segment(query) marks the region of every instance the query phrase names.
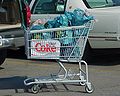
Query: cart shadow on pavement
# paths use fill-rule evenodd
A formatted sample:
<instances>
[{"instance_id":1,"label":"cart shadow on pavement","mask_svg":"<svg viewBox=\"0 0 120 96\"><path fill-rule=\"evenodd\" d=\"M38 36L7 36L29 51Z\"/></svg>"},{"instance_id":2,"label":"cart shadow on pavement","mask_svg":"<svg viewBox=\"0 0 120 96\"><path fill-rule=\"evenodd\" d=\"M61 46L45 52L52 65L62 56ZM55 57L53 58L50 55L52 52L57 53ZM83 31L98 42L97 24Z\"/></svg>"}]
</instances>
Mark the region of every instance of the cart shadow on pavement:
<instances>
[{"instance_id":1,"label":"cart shadow on pavement","mask_svg":"<svg viewBox=\"0 0 120 96\"><path fill-rule=\"evenodd\" d=\"M2 67L0 67L0 70L5 69Z\"/></svg>"},{"instance_id":2,"label":"cart shadow on pavement","mask_svg":"<svg viewBox=\"0 0 120 96\"><path fill-rule=\"evenodd\" d=\"M23 81L27 78L26 76L22 77L23 76L15 76L13 77L0 78L0 90L6 90L11 89L15 90L16 93L18 93L18 89L23 89L24 92L26 88Z\"/></svg>"},{"instance_id":3,"label":"cart shadow on pavement","mask_svg":"<svg viewBox=\"0 0 120 96\"><path fill-rule=\"evenodd\" d=\"M32 93L28 91L30 90L26 89L29 88L24 85L24 80L27 79L27 76L22 76L24 77L20 76L15 76L13 77L0 78L0 90L15 90L15 93L21 93L20 89L21 91L22 89L22 93ZM81 90L77 91L79 90L74 90L74 87L72 91L71 86L76 87L76 86L80 87L80 85L78 84L66 84L69 86L64 85L64 87L61 83L62 87L63 88L57 88L58 85L58 87L61 85L58 84L53 86L53 84L49 85L44 85L44 83L40 92L44 93L45 92L67 92L65 91L70 92L76 92L80 93L78 92L82 93L86 93L86 92L82 90L80 91Z\"/></svg>"}]
</instances>

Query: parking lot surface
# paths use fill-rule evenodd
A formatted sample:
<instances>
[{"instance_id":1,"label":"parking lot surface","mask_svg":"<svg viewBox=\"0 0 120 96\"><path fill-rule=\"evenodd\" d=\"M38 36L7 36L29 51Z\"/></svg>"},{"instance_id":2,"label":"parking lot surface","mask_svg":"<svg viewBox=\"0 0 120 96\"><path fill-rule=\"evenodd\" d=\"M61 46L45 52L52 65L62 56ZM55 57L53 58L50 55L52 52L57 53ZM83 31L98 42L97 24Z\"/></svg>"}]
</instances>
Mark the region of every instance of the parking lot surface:
<instances>
[{"instance_id":1,"label":"parking lot surface","mask_svg":"<svg viewBox=\"0 0 120 96\"><path fill-rule=\"evenodd\" d=\"M23 81L28 77L42 76L46 76L51 74L52 73L57 72L58 68L59 69L58 65L55 61L43 60L29 60L18 58L7 58L3 65L1 66L0 71L0 96L120 96L120 63L118 64L102 64L107 62L99 62L99 64L95 63L96 64L90 64L89 67L89 78L90 80L93 84L95 88L95 91L91 94L86 93L84 87L85 86L81 86L78 84L67 84L69 91L64 88L63 85L57 84L56 86L58 90L57 91L52 87L54 86L48 86L47 88L43 88L38 94L34 94L26 92L25 92L24 88L25 88ZM66 67L69 68L75 69L79 66L75 63L73 64L65 64Z\"/></svg>"}]
</instances>

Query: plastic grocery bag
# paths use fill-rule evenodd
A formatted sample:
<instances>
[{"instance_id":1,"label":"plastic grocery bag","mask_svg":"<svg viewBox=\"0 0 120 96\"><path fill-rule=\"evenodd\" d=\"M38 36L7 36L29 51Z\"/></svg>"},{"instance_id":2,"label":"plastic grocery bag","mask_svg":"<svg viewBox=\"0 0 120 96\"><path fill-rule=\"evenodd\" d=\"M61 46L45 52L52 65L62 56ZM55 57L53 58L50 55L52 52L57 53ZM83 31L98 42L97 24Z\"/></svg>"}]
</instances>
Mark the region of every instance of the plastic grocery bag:
<instances>
[{"instance_id":1,"label":"plastic grocery bag","mask_svg":"<svg viewBox=\"0 0 120 96\"><path fill-rule=\"evenodd\" d=\"M50 28L54 28L55 22L55 20L51 20L47 21L44 25L44 26L46 29Z\"/></svg>"},{"instance_id":2,"label":"plastic grocery bag","mask_svg":"<svg viewBox=\"0 0 120 96\"><path fill-rule=\"evenodd\" d=\"M94 19L93 16L87 15L85 11L78 8L73 11L74 16L73 17L73 22L72 20L73 24L73 25L78 26L82 25L89 21Z\"/></svg>"},{"instance_id":3,"label":"plastic grocery bag","mask_svg":"<svg viewBox=\"0 0 120 96\"><path fill-rule=\"evenodd\" d=\"M31 30L40 30L48 28L52 28L52 25L49 20L49 23L42 24L40 20L38 20L40 19L36 20L33 24L31 28ZM41 33L37 34L38 33L34 34L36 33L32 34L35 36L32 36L32 39L51 39L52 36L51 36L50 32L43 32L45 33ZM45 24L46 24L46 25L45 26Z\"/></svg>"},{"instance_id":4,"label":"plastic grocery bag","mask_svg":"<svg viewBox=\"0 0 120 96\"><path fill-rule=\"evenodd\" d=\"M38 30L45 29L43 22L39 19L34 22L33 23L30 29L31 30Z\"/></svg>"},{"instance_id":5,"label":"plastic grocery bag","mask_svg":"<svg viewBox=\"0 0 120 96\"><path fill-rule=\"evenodd\" d=\"M56 33L58 34L55 34L61 36L61 39L60 40L62 44L69 44L73 42L72 40L73 32L69 30L65 30L64 32L59 31L59 32ZM61 15L60 17L59 15L59 19L58 17L55 25L58 25L57 23L59 23L59 28L60 27L64 27L62 28L67 27L68 27L68 19L66 15Z\"/></svg>"},{"instance_id":6,"label":"plastic grocery bag","mask_svg":"<svg viewBox=\"0 0 120 96\"><path fill-rule=\"evenodd\" d=\"M33 25L31 28L31 30L38 30L45 29L44 25Z\"/></svg>"}]
</instances>

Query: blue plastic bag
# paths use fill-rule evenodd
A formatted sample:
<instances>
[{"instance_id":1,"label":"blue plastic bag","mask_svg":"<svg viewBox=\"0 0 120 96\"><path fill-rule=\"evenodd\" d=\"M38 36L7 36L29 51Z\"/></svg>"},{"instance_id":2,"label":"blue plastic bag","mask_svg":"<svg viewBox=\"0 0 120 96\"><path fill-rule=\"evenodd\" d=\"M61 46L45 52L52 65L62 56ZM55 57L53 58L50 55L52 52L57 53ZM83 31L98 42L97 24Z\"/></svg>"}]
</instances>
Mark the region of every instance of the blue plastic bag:
<instances>
[{"instance_id":1,"label":"blue plastic bag","mask_svg":"<svg viewBox=\"0 0 120 96\"><path fill-rule=\"evenodd\" d=\"M62 37L61 36L61 40L60 38L62 44L70 44L74 41L72 40L73 32L69 30L67 30L63 32L62 31L62 35L60 31L60 33ZM58 27L68 27L68 19L66 15L61 15L58 20L58 22L59 22L61 26ZM57 31L57 33L58 33L58 32Z\"/></svg>"},{"instance_id":2,"label":"blue plastic bag","mask_svg":"<svg viewBox=\"0 0 120 96\"><path fill-rule=\"evenodd\" d=\"M38 30L45 29L44 25L40 24L36 25L31 25L33 26L29 29L32 30Z\"/></svg>"},{"instance_id":3,"label":"blue plastic bag","mask_svg":"<svg viewBox=\"0 0 120 96\"><path fill-rule=\"evenodd\" d=\"M68 19L66 15L61 15L59 21L62 27L63 26L68 26Z\"/></svg>"},{"instance_id":4,"label":"blue plastic bag","mask_svg":"<svg viewBox=\"0 0 120 96\"><path fill-rule=\"evenodd\" d=\"M67 30L63 32L62 31L62 35L61 42L62 44L67 45L69 44L70 46L73 42L73 37L72 39L73 33L73 31Z\"/></svg>"},{"instance_id":5,"label":"blue plastic bag","mask_svg":"<svg viewBox=\"0 0 120 96\"><path fill-rule=\"evenodd\" d=\"M86 15L86 13L82 10L78 8L73 11L74 17L74 18L73 24L74 23L73 25L78 26L82 25L89 21L94 19L93 16Z\"/></svg>"},{"instance_id":6,"label":"blue plastic bag","mask_svg":"<svg viewBox=\"0 0 120 96\"><path fill-rule=\"evenodd\" d=\"M55 22L54 20L50 20L48 21L44 24L45 29L46 28L54 28Z\"/></svg>"},{"instance_id":7,"label":"blue plastic bag","mask_svg":"<svg viewBox=\"0 0 120 96\"><path fill-rule=\"evenodd\" d=\"M73 21L74 17L74 14L71 12L65 12L65 14L68 19L68 26L73 26L73 23L74 19Z\"/></svg>"},{"instance_id":8,"label":"blue plastic bag","mask_svg":"<svg viewBox=\"0 0 120 96\"><path fill-rule=\"evenodd\" d=\"M68 19L66 15L61 15L57 17L54 19L55 24L54 28L57 28L63 26L68 26Z\"/></svg>"}]
</instances>

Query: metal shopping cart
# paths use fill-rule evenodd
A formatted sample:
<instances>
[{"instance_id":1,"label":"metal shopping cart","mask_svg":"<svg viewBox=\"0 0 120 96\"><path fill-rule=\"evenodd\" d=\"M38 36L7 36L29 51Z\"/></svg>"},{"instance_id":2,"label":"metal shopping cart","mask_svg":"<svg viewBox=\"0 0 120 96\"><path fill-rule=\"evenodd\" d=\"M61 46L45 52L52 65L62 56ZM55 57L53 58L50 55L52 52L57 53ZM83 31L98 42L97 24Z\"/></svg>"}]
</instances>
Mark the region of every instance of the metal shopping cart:
<instances>
[{"instance_id":1,"label":"metal shopping cart","mask_svg":"<svg viewBox=\"0 0 120 96\"><path fill-rule=\"evenodd\" d=\"M89 32L92 29L94 21L90 21L88 22L82 26L75 26L56 28L45 29L39 30L35 30L27 31L25 32L26 50L27 57L30 59L56 59L56 60L60 66L60 69L58 73L57 74L53 74L49 76L42 77L28 78L25 81L24 79L24 84L27 86L31 86L31 91L34 93L38 93L41 88L41 84L52 84L59 83L63 84L70 83L79 83L80 85L84 85L85 87L86 92L91 93L94 91L94 88L91 82L89 82L88 77L88 66L86 62L82 60L82 58L84 51L85 47ZM78 70L80 71L77 73L72 72L74 71L69 70L64 66L63 62L78 62L79 66ZM81 65L82 63L83 65L83 66Z\"/></svg>"}]
</instances>

